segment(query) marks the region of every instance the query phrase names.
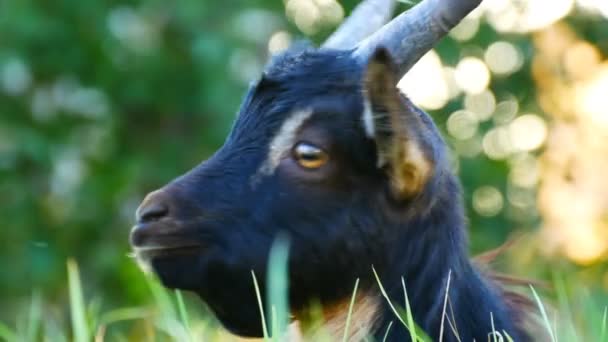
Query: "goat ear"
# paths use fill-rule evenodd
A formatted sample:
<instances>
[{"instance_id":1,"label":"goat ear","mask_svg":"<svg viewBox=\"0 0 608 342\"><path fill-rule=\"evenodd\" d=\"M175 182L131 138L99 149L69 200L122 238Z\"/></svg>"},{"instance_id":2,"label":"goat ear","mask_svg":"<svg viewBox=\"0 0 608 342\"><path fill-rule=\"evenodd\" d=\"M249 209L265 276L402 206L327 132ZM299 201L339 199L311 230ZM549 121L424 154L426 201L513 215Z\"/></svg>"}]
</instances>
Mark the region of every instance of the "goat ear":
<instances>
[{"instance_id":1,"label":"goat ear","mask_svg":"<svg viewBox=\"0 0 608 342\"><path fill-rule=\"evenodd\" d=\"M422 121L419 110L408 100L402 96L396 86L398 82L396 68L389 53L381 47L369 59L364 74L364 104L363 121L366 134L375 141L377 149L377 166L384 169L388 174L390 194L395 200L405 200L419 194L423 189L432 173L433 169L427 142L423 141L428 129Z\"/></svg>"}]
</instances>

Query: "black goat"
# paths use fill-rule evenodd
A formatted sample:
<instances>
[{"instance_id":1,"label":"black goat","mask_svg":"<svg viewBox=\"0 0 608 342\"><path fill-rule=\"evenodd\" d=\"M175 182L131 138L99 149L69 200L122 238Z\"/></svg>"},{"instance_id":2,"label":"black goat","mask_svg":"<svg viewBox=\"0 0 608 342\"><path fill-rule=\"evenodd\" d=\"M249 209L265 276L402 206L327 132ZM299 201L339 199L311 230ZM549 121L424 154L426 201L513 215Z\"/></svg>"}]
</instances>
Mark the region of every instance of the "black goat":
<instances>
[{"instance_id":1,"label":"black goat","mask_svg":"<svg viewBox=\"0 0 608 342\"><path fill-rule=\"evenodd\" d=\"M408 69L446 33L479 4L480 0L425 0L359 43L391 15L392 1L365 1L321 49L292 49L274 58L247 94L235 124L223 147L201 165L147 196L137 212L138 223L130 237L139 260L152 269L167 287L191 290L200 296L229 330L242 336L262 336L260 317L251 275L253 269L263 289L269 250L278 233L287 235L291 243L289 258L289 305L295 319L304 320L311 303L320 302L328 325L339 325L345 316L356 278L360 278L359 297L355 305L352 340L368 333L381 338L395 315L381 297L372 270L373 265L393 302L404 303L403 277L415 321L435 340L486 341L493 331L509 334L516 342L529 339L520 327L522 313L510 304L500 287L476 269L468 257L464 217L458 181L451 172L446 156L446 147L430 117L400 94L395 84ZM409 341L409 333L403 325L394 324L387 337L391 341Z\"/></svg>"}]
</instances>

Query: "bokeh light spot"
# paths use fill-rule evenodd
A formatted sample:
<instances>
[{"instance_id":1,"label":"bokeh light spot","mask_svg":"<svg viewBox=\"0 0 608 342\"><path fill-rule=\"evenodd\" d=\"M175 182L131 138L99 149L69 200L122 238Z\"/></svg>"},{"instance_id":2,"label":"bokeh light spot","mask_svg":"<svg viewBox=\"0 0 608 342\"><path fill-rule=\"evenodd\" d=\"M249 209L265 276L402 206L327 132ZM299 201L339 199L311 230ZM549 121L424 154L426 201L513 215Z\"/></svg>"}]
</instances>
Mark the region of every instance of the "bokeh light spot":
<instances>
[{"instance_id":1,"label":"bokeh light spot","mask_svg":"<svg viewBox=\"0 0 608 342\"><path fill-rule=\"evenodd\" d=\"M574 6L574 0L552 0L549 7L547 0L533 0L521 1L499 0L488 0L483 2L483 9L485 9L488 21L498 32L516 32L523 33L541 29L550 25L561 19L569 13Z\"/></svg>"},{"instance_id":2,"label":"bokeh light spot","mask_svg":"<svg viewBox=\"0 0 608 342\"><path fill-rule=\"evenodd\" d=\"M484 59L490 70L494 73L500 75L505 75L513 73L520 69L523 64L523 57L515 45L505 41L499 41L490 45L486 51L484 57Z\"/></svg>"},{"instance_id":3,"label":"bokeh light spot","mask_svg":"<svg viewBox=\"0 0 608 342\"><path fill-rule=\"evenodd\" d=\"M467 41L471 39L476 35L479 30L480 22L480 18L478 18L467 16L455 27L450 31L449 35L453 38L457 40L462 42Z\"/></svg>"},{"instance_id":4,"label":"bokeh light spot","mask_svg":"<svg viewBox=\"0 0 608 342\"><path fill-rule=\"evenodd\" d=\"M464 140L456 140L452 142L454 148L458 156L470 158L475 158L480 154L482 150L482 146L481 139L478 135L474 135L474 136L468 139Z\"/></svg>"},{"instance_id":5,"label":"bokeh light spot","mask_svg":"<svg viewBox=\"0 0 608 342\"><path fill-rule=\"evenodd\" d=\"M141 53L147 53L159 46L160 38L158 28L153 25L153 21L149 20L143 16L137 11L129 6L121 5L111 10L108 15L107 20L107 25L109 30L117 39L123 43L123 46L134 52Z\"/></svg>"},{"instance_id":6,"label":"bokeh light spot","mask_svg":"<svg viewBox=\"0 0 608 342\"><path fill-rule=\"evenodd\" d=\"M335 25L341 22L344 18L344 11L341 5L337 1L333 0L314 0L316 4L319 8L321 13L321 18L322 22L326 25Z\"/></svg>"},{"instance_id":7,"label":"bokeh light spot","mask_svg":"<svg viewBox=\"0 0 608 342\"><path fill-rule=\"evenodd\" d=\"M583 79L592 76L594 72L596 72L601 60L601 54L597 48L587 42L582 41L578 41L568 48L564 56L564 66L568 73L570 75L577 79Z\"/></svg>"},{"instance_id":8,"label":"bokeh light spot","mask_svg":"<svg viewBox=\"0 0 608 342\"><path fill-rule=\"evenodd\" d=\"M321 14L316 4L310 0L288 0L286 4L286 10L287 16L291 18L299 29L306 34L311 35L317 32L320 27Z\"/></svg>"},{"instance_id":9,"label":"bokeh light spot","mask_svg":"<svg viewBox=\"0 0 608 342\"><path fill-rule=\"evenodd\" d=\"M493 116L493 121L497 124L505 124L510 122L514 119L517 114L519 110L519 102L514 99L510 100L506 100L499 102L496 106Z\"/></svg>"},{"instance_id":10,"label":"bokeh light spot","mask_svg":"<svg viewBox=\"0 0 608 342\"><path fill-rule=\"evenodd\" d=\"M577 0L577 4L587 10L590 11L596 12L607 18L608 18L608 2L607 2L603 0Z\"/></svg>"},{"instance_id":11,"label":"bokeh light spot","mask_svg":"<svg viewBox=\"0 0 608 342\"><path fill-rule=\"evenodd\" d=\"M450 99L454 99L459 96L462 92L462 91L458 85L455 78L455 68L449 66L445 66L443 69L443 73L444 77L448 90L448 98Z\"/></svg>"},{"instance_id":12,"label":"bokeh light spot","mask_svg":"<svg viewBox=\"0 0 608 342\"><path fill-rule=\"evenodd\" d=\"M494 94L489 90L485 90L480 93L476 94L467 94L464 99L464 107L475 115L478 121L483 121L487 120L491 117L494 112L496 108L496 100Z\"/></svg>"},{"instance_id":13,"label":"bokeh light spot","mask_svg":"<svg viewBox=\"0 0 608 342\"><path fill-rule=\"evenodd\" d=\"M416 104L426 109L432 110L441 108L446 104L449 99L448 85L444 76L441 59L435 51L431 50L421 58L405 76L398 82L398 87Z\"/></svg>"},{"instance_id":14,"label":"bokeh light spot","mask_svg":"<svg viewBox=\"0 0 608 342\"><path fill-rule=\"evenodd\" d=\"M581 112L589 118L592 122L601 126L602 127L608 127L608 62L602 66L602 68L596 71L596 76L581 89L578 98Z\"/></svg>"},{"instance_id":15,"label":"bokeh light spot","mask_svg":"<svg viewBox=\"0 0 608 342\"><path fill-rule=\"evenodd\" d=\"M510 161L511 168L509 174L509 181L518 187L527 188L533 188L538 182L540 174L540 168L539 163L536 157L528 153L522 153L513 157Z\"/></svg>"},{"instance_id":16,"label":"bokeh light spot","mask_svg":"<svg viewBox=\"0 0 608 342\"><path fill-rule=\"evenodd\" d=\"M5 93L9 95L15 96L23 94L29 87L32 81L30 72L28 67L20 58L11 58L4 63L0 68L0 87L3 91Z\"/></svg>"},{"instance_id":17,"label":"bokeh light spot","mask_svg":"<svg viewBox=\"0 0 608 342\"><path fill-rule=\"evenodd\" d=\"M464 57L458 64L455 70L455 79L460 88L466 93L475 94L481 93L483 91L488 87L490 80L490 73L485 63L481 60L475 57Z\"/></svg>"},{"instance_id":18,"label":"bokeh light spot","mask_svg":"<svg viewBox=\"0 0 608 342\"><path fill-rule=\"evenodd\" d=\"M548 131L546 122L540 116L533 114L525 114L518 117L510 124L509 129L511 140L514 147L515 148L522 151L532 151L537 149L543 145L547 137Z\"/></svg>"},{"instance_id":19,"label":"bokeh light spot","mask_svg":"<svg viewBox=\"0 0 608 342\"><path fill-rule=\"evenodd\" d=\"M268 49L271 54L275 54L285 50L288 48L291 42L291 36L288 32L284 31L278 31L273 34L270 39L268 43Z\"/></svg>"},{"instance_id":20,"label":"bokeh light spot","mask_svg":"<svg viewBox=\"0 0 608 342\"><path fill-rule=\"evenodd\" d=\"M503 197L501 193L497 188L490 186L483 186L476 189L473 193L472 202L474 210L481 216L490 217L496 216L502 210L504 203Z\"/></svg>"},{"instance_id":21,"label":"bokeh light spot","mask_svg":"<svg viewBox=\"0 0 608 342\"><path fill-rule=\"evenodd\" d=\"M263 67L262 63L256 54L249 50L243 49L236 49L229 59L229 69L233 78L234 79L239 81L243 84L248 84L252 79L256 79L262 71Z\"/></svg>"},{"instance_id":22,"label":"bokeh light spot","mask_svg":"<svg viewBox=\"0 0 608 342\"><path fill-rule=\"evenodd\" d=\"M483 138L482 145L484 152L489 158L498 160L507 158L513 151L513 147L511 142L510 133L508 128L504 126L500 126L492 129L487 132Z\"/></svg>"},{"instance_id":23,"label":"bokeh light spot","mask_svg":"<svg viewBox=\"0 0 608 342\"><path fill-rule=\"evenodd\" d=\"M461 140L465 140L470 138L474 136L477 131L478 127L478 122L477 118L474 114L469 111L465 110L460 110L455 112L450 115L447 121L447 128L449 133L455 138Z\"/></svg>"}]
</instances>

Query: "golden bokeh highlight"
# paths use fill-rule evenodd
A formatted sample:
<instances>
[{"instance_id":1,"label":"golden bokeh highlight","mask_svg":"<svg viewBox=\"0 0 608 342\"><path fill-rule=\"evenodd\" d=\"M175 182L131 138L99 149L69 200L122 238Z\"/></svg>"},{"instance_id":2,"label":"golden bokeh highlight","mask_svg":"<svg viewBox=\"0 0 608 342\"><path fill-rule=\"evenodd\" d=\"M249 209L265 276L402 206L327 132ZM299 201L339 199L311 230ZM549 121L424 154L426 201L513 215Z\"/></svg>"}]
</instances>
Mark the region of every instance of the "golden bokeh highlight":
<instances>
[{"instance_id":1,"label":"golden bokeh highlight","mask_svg":"<svg viewBox=\"0 0 608 342\"><path fill-rule=\"evenodd\" d=\"M468 110L474 114L478 121L482 122L487 120L491 118L494 114L497 108L496 105L496 99L492 91L487 89L477 94L466 94L464 98L464 107Z\"/></svg>"},{"instance_id":2,"label":"golden bokeh highlight","mask_svg":"<svg viewBox=\"0 0 608 342\"><path fill-rule=\"evenodd\" d=\"M401 80L398 85L402 92L408 95L409 98L420 106L426 109L433 110L439 109L444 107L450 98L451 93L449 88L450 84L444 71L440 57L434 50L431 50L421 58L421 59Z\"/></svg>"},{"instance_id":3,"label":"golden bokeh highlight","mask_svg":"<svg viewBox=\"0 0 608 342\"><path fill-rule=\"evenodd\" d=\"M503 209L504 201L502 194L497 188L490 186L484 186L477 189L473 192L473 200L472 204L474 209L479 215L489 217L495 216Z\"/></svg>"},{"instance_id":4,"label":"golden bokeh highlight","mask_svg":"<svg viewBox=\"0 0 608 342\"><path fill-rule=\"evenodd\" d=\"M543 118L535 114L524 114L519 116L510 123L509 128L509 132L514 149L521 151L532 151L541 147L544 143L547 137L547 126Z\"/></svg>"},{"instance_id":5,"label":"golden bokeh highlight","mask_svg":"<svg viewBox=\"0 0 608 342\"><path fill-rule=\"evenodd\" d=\"M473 137L476 133L478 128L479 123L477 118L474 113L466 110L458 110L450 115L447 121L447 128L450 135L457 139L462 140L466 140Z\"/></svg>"},{"instance_id":6,"label":"golden bokeh highlight","mask_svg":"<svg viewBox=\"0 0 608 342\"><path fill-rule=\"evenodd\" d=\"M580 264L597 263L608 256L608 178L604 175L608 169L608 61L592 43L582 40L562 19L575 9L608 19L608 0L555 0L548 6L545 0L485 0L480 8L462 22L450 35L455 40L465 43L477 34L482 16L499 32L528 33L533 35L534 54L528 57L513 41L501 40L490 42L487 46L471 48L454 64L446 65L435 51L424 57L400 84L400 88L417 104L426 109L444 109L451 100L463 97L463 108L453 110L445 122L449 141L458 156L472 159L482 153L490 159L508 162L510 170L505 193L491 185L475 190L471 205L479 215L490 217L503 212L517 218L521 216L540 217L542 223L537 238L546 254L559 253ZM513 95L493 92L492 79L508 77L528 64L536 86L536 108L520 108L520 100ZM481 124L491 126L483 132L479 129Z\"/></svg>"},{"instance_id":7,"label":"golden bokeh highlight","mask_svg":"<svg viewBox=\"0 0 608 342\"><path fill-rule=\"evenodd\" d=\"M320 29L334 26L341 22L344 17L344 11L340 3L334 0L285 0L286 16L295 23L299 30L306 34L311 35L317 33Z\"/></svg>"},{"instance_id":8,"label":"golden bokeh highlight","mask_svg":"<svg viewBox=\"0 0 608 342\"><path fill-rule=\"evenodd\" d=\"M461 59L455 70L455 79L457 84L465 93L472 94L477 94L482 92L489 86L490 80L490 73L488 68L484 61L475 57L466 57Z\"/></svg>"},{"instance_id":9,"label":"golden bokeh highlight","mask_svg":"<svg viewBox=\"0 0 608 342\"><path fill-rule=\"evenodd\" d=\"M507 75L519 70L523 64L523 57L517 47L513 43L502 41L498 41L491 44L487 49L484 55L484 60L488 67L494 74L501 75Z\"/></svg>"},{"instance_id":10,"label":"golden bokeh highlight","mask_svg":"<svg viewBox=\"0 0 608 342\"><path fill-rule=\"evenodd\" d=\"M268 45L268 49L270 54L274 54L279 53L287 49L291 42L291 36L288 32L284 31L278 31L273 34L269 40Z\"/></svg>"},{"instance_id":11,"label":"golden bokeh highlight","mask_svg":"<svg viewBox=\"0 0 608 342\"><path fill-rule=\"evenodd\" d=\"M595 47L583 41L566 24L560 23L538 32L534 38L537 49L532 66L532 71L539 90L539 104L545 113L551 113L552 120L549 126L546 147L541 156L541 181L538 191L539 210L543 218L542 237L546 251L550 253L560 252L579 264L590 264L603 259L608 251L608 179L605 175L608 165L608 113L608 61L601 58Z\"/></svg>"},{"instance_id":12,"label":"golden bokeh highlight","mask_svg":"<svg viewBox=\"0 0 608 342\"><path fill-rule=\"evenodd\" d=\"M510 122L515 118L518 113L519 109L519 102L514 99L510 99L501 101L497 104L494 112L492 117L494 124L506 124Z\"/></svg>"}]
</instances>

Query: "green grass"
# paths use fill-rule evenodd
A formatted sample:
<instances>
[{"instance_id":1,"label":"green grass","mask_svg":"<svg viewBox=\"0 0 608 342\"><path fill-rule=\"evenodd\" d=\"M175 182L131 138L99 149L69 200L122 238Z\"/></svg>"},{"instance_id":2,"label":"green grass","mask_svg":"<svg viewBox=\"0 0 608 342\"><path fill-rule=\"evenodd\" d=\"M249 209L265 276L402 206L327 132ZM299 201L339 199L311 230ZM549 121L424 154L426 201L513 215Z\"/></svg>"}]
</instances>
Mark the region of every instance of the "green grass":
<instances>
[{"instance_id":1,"label":"green grass","mask_svg":"<svg viewBox=\"0 0 608 342\"><path fill-rule=\"evenodd\" d=\"M90 340L90 327L87 321L84 297L82 291L78 267L73 260L69 260L67 265L68 269L68 278L70 302L71 323L72 327L72 335L75 342L86 342Z\"/></svg>"},{"instance_id":2,"label":"green grass","mask_svg":"<svg viewBox=\"0 0 608 342\"><path fill-rule=\"evenodd\" d=\"M264 308L263 307L262 300L258 283L257 279L254 272L252 271L251 270L252 276L252 278L255 290L259 308L261 318L261 322L263 333L263 337L265 341L269 340L269 335L267 326L265 318Z\"/></svg>"},{"instance_id":3,"label":"green grass","mask_svg":"<svg viewBox=\"0 0 608 342\"><path fill-rule=\"evenodd\" d=\"M391 300L388 296L377 273L373 267L372 269L373 273L376 279L382 295L389 305L396 317L406 328L409 332L411 340L417 342L423 342L432 341L424 332L414 321L405 284L403 277L401 278L403 286L405 302L404 309L398 309Z\"/></svg>"},{"instance_id":4,"label":"green grass","mask_svg":"<svg viewBox=\"0 0 608 342\"><path fill-rule=\"evenodd\" d=\"M23 312L16 317L24 317L13 325L0 322L0 341L141 341L224 341L232 339L212 317L198 309L203 306L198 299L192 301L179 291L168 291L152 278L146 278L152 303L146 306L119 308L103 312L100 301L84 292L76 261L67 261L69 312L67 320L48 313L45 302L38 292L34 292L28 305L23 307ZM536 303L541 326L552 341L607 341L608 317L608 306L595 302L584 290L577 294L570 291L577 286L568 286L564 279L556 276L553 281L555 290L557 307L544 300L531 286L529 294ZM269 287L270 295L265 310L256 278L252 271L252 282L258 294L258 301L265 341L278 341L285 336L289 314L287 310L286 291L288 285L284 278L287 271L287 241L279 241L273 248L273 262L269 263ZM385 339L394 324L401 324L407 328L413 341L424 342L431 340L416 323L411 311L407 290L402 279L405 302L401 304L393 302L387 295L378 274L373 270L381 292L395 314L395 320L384 333ZM346 342L352 323L352 313L359 284L357 280L354 286L344 332L338 339ZM493 331L488 333L488 342L513 341L505 332ZM446 314L448 299L447 292L444 301L444 315L446 319L441 328L445 334L450 326L450 315ZM326 334L322 340L330 340ZM447 286L449 294L449 276Z\"/></svg>"},{"instance_id":5,"label":"green grass","mask_svg":"<svg viewBox=\"0 0 608 342\"><path fill-rule=\"evenodd\" d=\"M535 300L541 313L544 324L550 337L552 342L557 342L556 335L554 331L554 328L551 323L546 312L545 306L535 290L533 286L529 285Z\"/></svg>"},{"instance_id":6,"label":"green grass","mask_svg":"<svg viewBox=\"0 0 608 342\"><path fill-rule=\"evenodd\" d=\"M288 298L288 279L287 275L289 242L286 238L279 236L270 250L268 266L268 279L267 298L269 302L267 304L266 319L270 314L271 320L271 337L272 341L283 341L288 329L290 318Z\"/></svg>"},{"instance_id":7,"label":"green grass","mask_svg":"<svg viewBox=\"0 0 608 342\"><path fill-rule=\"evenodd\" d=\"M348 339L348 335L351 322L352 318L353 310L355 304L359 282L359 280L357 277L349 306L348 315L347 317L343 335L343 342L346 342Z\"/></svg>"}]
</instances>

